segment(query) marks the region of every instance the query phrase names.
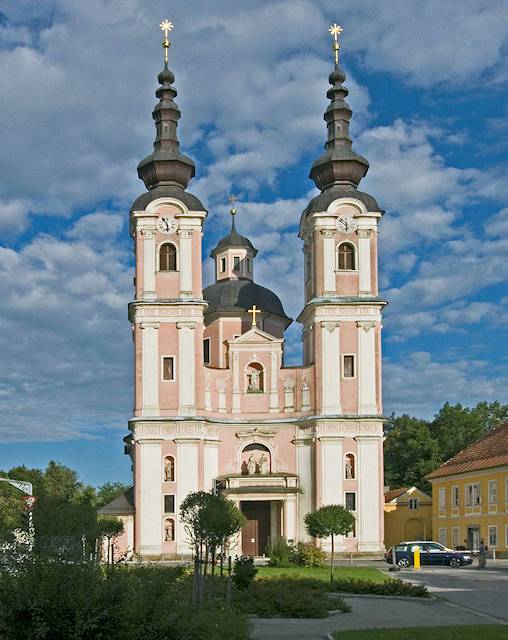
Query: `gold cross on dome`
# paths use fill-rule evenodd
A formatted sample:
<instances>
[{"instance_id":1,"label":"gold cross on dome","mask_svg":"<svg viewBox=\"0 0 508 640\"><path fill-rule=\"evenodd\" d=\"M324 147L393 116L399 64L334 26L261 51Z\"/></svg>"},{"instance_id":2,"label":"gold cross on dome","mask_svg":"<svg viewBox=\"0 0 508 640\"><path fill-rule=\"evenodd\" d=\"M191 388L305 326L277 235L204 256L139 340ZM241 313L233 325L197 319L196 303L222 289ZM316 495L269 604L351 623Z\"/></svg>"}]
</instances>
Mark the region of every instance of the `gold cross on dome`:
<instances>
[{"instance_id":1,"label":"gold cross on dome","mask_svg":"<svg viewBox=\"0 0 508 640\"><path fill-rule=\"evenodd\" d=\"M332 45L332 49L334 53L335 60L335 64L338 65L339 61L339 54L340 44L338 40L339 35L344 31L341 26L334 23L329 29L330 34L334 37L334 41Z\"/></svg>"},{"instance_id":2,"label":"gold cross on dome","mask_svg":"<svg viewBox=\"0 0 508 640\"><path fill-rule=\"evenodd\" d=\"M236 213L235 202L239 199L238 196L234 195L230 195L227 200L231 203L231 207L230 211L231 215L235 215Z\"/></svg>"},{"instance_id":3,"label":"gold cross on dome","mask_svg":"<svg viewBox=\"0 0 508 640\"><path fill-rule=\"evenodd\" d=\"M256 315L259 313L261 313L261 310L257 309L256 305L254 303L253 307L247 312L252 314L252 327L253 327L257 326L256 319Z\"/></svg>"}]
</instances>

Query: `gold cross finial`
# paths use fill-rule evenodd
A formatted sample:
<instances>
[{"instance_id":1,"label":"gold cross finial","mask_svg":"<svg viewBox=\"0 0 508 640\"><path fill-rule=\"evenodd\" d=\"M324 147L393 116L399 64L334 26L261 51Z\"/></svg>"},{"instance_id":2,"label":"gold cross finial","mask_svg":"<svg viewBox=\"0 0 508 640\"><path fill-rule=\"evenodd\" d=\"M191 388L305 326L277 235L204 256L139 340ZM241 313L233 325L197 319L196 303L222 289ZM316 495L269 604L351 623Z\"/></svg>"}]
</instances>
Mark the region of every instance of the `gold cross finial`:
<instances>
[{"instance_id":1,"label":"gold cross finial","mask_svg":"<svg viewBox=\"0 0 508 640\"><path fill-rule=\"evenodd\" d=\"M231 204L230 214L234 216L236 213L235 202L239 199L238 196L234 195L230 195L228 198L228 200Z\"/></svg>"},{"instance_id":2,"label":"gold cross finial","mask_svg":"<svg viewBox=\"0 0 508 640\"><path fill-rule=\"evenodd\" d=\"M160 27L164 34L164 39L162 45L164 49L164 61L166 65L168 62L168 51L170 44L168 37L168 33L174 28L174 25L166 19L160 23Z\"/></svg>"},{"instance_id":3,"label":"gold cross finial","mask_svg":"<svg viewBox=\"0 0 508 640\"><path fill-rule=\"evenodd\" d=\"M338 40L339 35L344 31L341 26L334 23L329 29L330 34L334 37L334 41L332 45L332 49L334 53L335 60L335 64L338 65L339 61L339 54L340 44Z\"/></svg>"},{"instance_id":4,"label":"gold cross finial","mask_svg":"<svg viewBox=\"0 0 508 640\"><path fill-rule=\"evenodd\" d=\"M253 307L247 312L252 314L252 327L253 327L257 326L256 319L256 315L259 313L261 313L261 310L257 309L256 305L254 303Z\"/></svg>"}]
</instances>

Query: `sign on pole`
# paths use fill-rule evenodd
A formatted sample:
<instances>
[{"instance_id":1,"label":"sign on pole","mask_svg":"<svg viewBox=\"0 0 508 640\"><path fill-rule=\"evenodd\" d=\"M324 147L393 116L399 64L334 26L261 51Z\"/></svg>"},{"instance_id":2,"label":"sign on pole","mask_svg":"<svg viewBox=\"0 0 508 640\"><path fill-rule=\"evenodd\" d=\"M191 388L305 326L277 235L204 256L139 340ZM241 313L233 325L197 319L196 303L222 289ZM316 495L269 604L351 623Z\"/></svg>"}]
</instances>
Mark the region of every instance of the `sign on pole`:
<instances>
[{"instance_id":1,"label":"sign on pole","mask_svg":"<svg viewBox=\"0 0 508 640\"><path fill-rule=\"evenodd\" d=\"M24 496L23 497L23 501L24 499L26 509L30 511L32 510L36 503L37 499L35 496L31 495L26 495Z\"/></svg>"}]
</instances>

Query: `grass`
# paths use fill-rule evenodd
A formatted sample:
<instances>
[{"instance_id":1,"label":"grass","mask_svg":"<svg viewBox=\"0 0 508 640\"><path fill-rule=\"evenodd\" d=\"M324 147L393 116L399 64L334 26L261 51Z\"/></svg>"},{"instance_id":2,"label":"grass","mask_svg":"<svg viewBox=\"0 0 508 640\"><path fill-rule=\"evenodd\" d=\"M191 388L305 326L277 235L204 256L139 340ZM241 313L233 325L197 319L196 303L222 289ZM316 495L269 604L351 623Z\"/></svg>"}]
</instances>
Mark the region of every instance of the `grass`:
<instances>
[{"instance_id":1,"label":"grass","mask_svg":"<svg viewBox=\"0 0 508 640\"><path fill-rule=\"evenodd\" d=\"M259 568L258 576L268 578L285 576L293 578L313 578L329 582L329 567L294 567L284 568L264 566ZM366 580L377 583L382 583L390 580L391 578L374 567L349 567L339 566L334 568L334 580L341 580L353 579L362 580Z\"/></svg>"},{"instance_id":2,"label":"grass","mask_svg":"<svg viewBox=\"0 0 508 640\"><path fill-rule=\"evenodd\" d=\"M352 631L337 631L333 633L333 637L337 640L434 640L476 640L480 637L484 640L506 640L507 636L507 627L502 625L470 625L466 626L454 626L407 628L391 629L387 628Z\"/></svg>"}]
</instances>

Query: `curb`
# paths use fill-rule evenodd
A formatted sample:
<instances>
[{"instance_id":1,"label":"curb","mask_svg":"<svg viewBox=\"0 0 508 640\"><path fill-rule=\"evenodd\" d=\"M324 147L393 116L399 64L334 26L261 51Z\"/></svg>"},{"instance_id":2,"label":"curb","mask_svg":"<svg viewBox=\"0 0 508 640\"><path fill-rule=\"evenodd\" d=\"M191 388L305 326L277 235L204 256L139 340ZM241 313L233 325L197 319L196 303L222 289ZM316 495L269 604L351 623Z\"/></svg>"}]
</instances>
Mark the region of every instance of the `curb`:
<instances>
[{"instance_id":1,"label":"curb","mask_svg":"<svg viewBox=\"0 0 508 640\"><path fill-rule=\"evenodd\" d=\"M416 602L423 604L431 604L439 599L430 593L428 597L386 595L372 594L357 594L345 592L331 592L327 595L335 596L339 596L343 598L371 599L394 600Z\"/></svg>"}]
</instances>

